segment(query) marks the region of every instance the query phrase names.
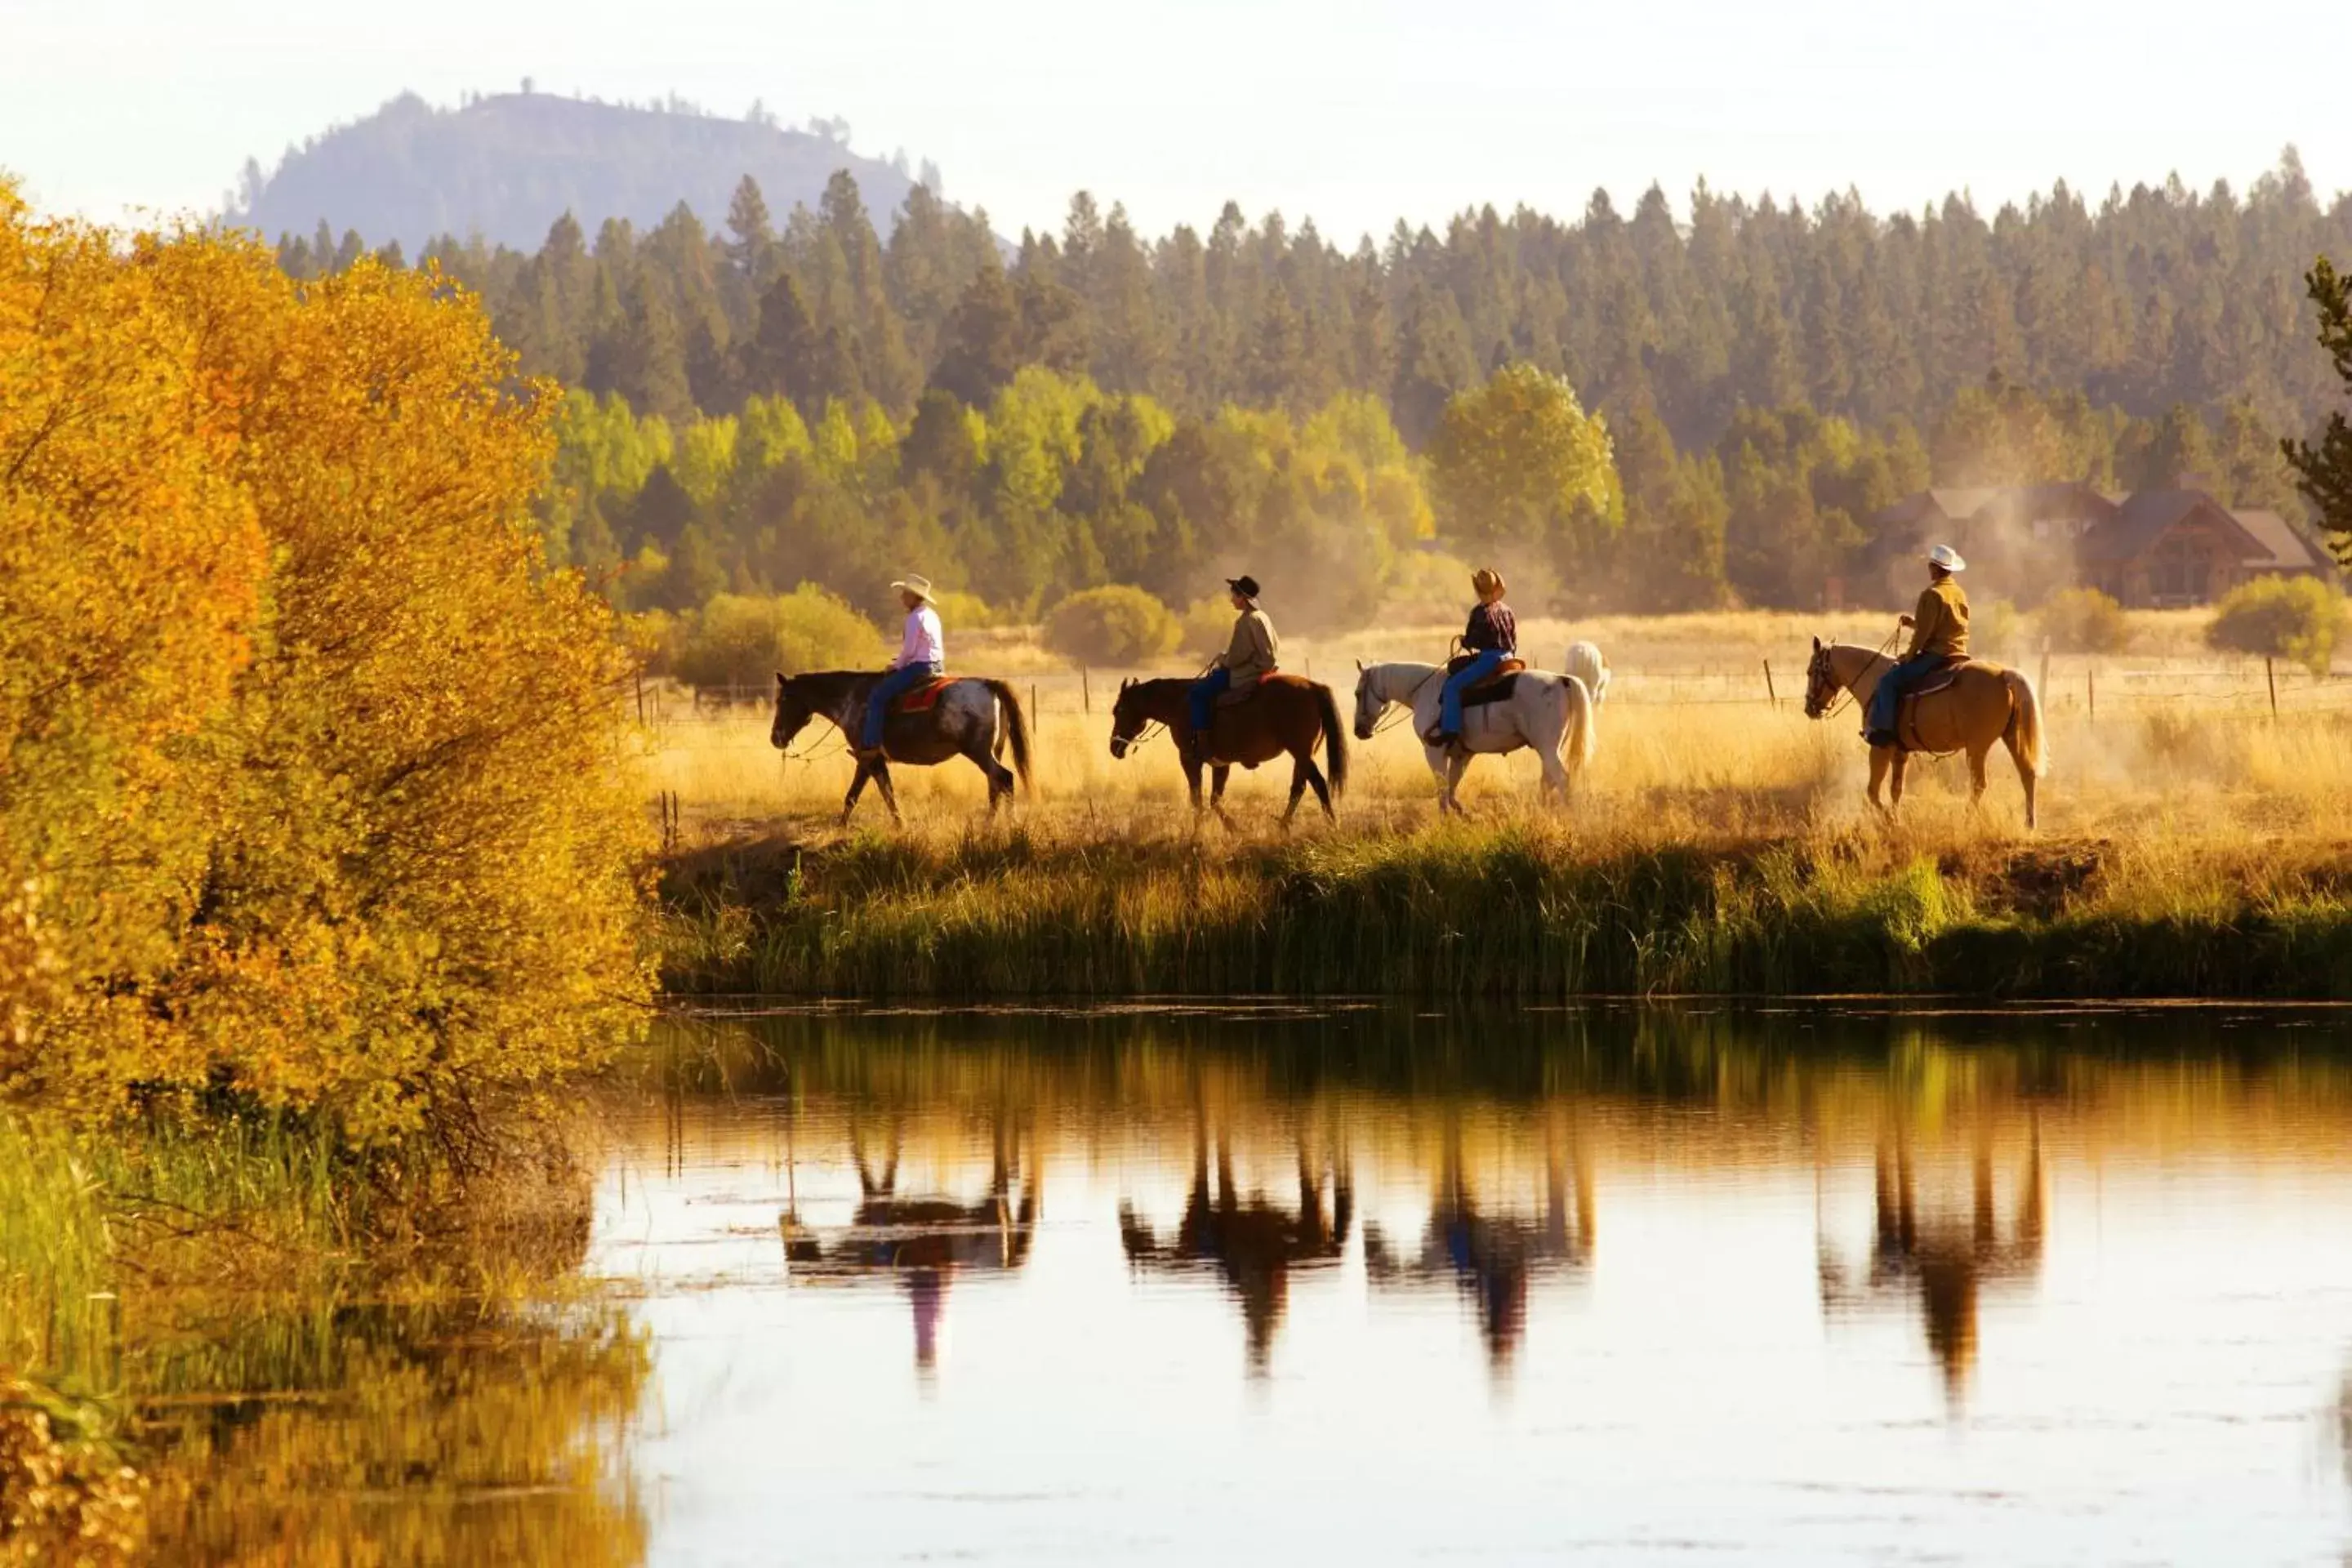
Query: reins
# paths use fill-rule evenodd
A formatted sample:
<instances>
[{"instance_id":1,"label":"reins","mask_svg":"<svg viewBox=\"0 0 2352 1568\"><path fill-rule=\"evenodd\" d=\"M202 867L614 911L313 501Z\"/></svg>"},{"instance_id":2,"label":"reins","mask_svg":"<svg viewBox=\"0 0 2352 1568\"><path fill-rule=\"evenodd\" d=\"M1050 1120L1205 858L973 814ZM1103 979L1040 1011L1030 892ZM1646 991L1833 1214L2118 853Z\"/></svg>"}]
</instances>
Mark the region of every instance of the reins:
<instances>
[{"instance_id":1,"label":"reins","mask_svg":"<svg viewBox=\"0 0 2352 1568\"><path fill-rule=\"evenodd\" d=\"M1414 687L1411 694L1399 704L1399 700L1387 700L1388 705L1380 719L1375 721L1371 733L1375 737L1412 719L1420 695L1431 681L1443 678L1445 668L1441 664Z\"/></svg>"},{"instance_id":2,"label":"reins","mask_svg":"<svg viewBox=\"0 0 2352 1568\"><path fill-rule=\"evenodd\" d=\"M1841 685L1839 689L1839 699L1816 717L1823 721L1832 717L1849 706L1854 705L1859 701L1852 687ZM1901 637L1903 628L1898 625L1874 653L1874 658L1886 657L1894 645Z\"/></svg>"}]
</instances>

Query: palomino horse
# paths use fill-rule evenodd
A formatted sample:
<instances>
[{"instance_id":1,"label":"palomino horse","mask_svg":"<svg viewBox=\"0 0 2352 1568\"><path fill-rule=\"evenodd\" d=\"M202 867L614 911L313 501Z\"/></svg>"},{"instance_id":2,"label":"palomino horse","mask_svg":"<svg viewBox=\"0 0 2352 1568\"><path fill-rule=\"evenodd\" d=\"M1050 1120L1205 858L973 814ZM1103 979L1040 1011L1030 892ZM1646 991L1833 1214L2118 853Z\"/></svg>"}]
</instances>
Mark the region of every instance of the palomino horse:
<instances>
[{"instance_id":1,"label":"palomino horse","mask_svg":"<svg viewBox=\"0 0 2352 1568\"><path fill-rule=\"evenodd\" d=\"M1595 710L1605 704L1610 679L1610 668L1597 645L1589 641L1579 641L1570 645L1564 657L1563 672L1576 677L1584 682L1591 695Z\"/></svg>"},{"instance_id":2,"label":"palomino horse","mask_svg":"<svg viewBox=\"0 0 2352 1568\"><path fill-rule=\"evenodd\" d=\"M1428 765L1440 784L1440 811L1465 815L1456 792L1473 753L1505 753L1531 745L1542 765L1545 797L1564 799L1575 774L1591 761L1597 739L1592 698L1586 685L1576 677L1527 669L1499 679L1510 684L1507 694L1465 709L1461 747L1424 747ZM1358 739L1370 741L1382 714L1391 705L1407 705L1416 734L1425 734L1437 721L1444 667L1404 662L1366 666L1359 662L1355 727Z\"/></svg>"},{"instance_id":3,"label":"palomino horse","mask_svg":"<svg viewBox=\"0 0 2352 1568\"><path fill-rule=\"evenodd\" d=\"M2007 745L2023 786L2026 827L2037 826L2037 780L2049 767L2037 697L2022 672L1983 662L1960 666L1950 684L1906 702L1898 720L1906 745L1872 748L1868 798L1891 820L1900 806L1909 751L1967 752L1972 784L1971 805L1979 804L1987 785L1985 758L1996 740ZM1804 708L1809 718L1822 718L1842 690L1866 710L1879 679L1893 667L1893 661L1876 651L1854 645L1825 644L1814 638ZM1881 802L1881 784L1891 776L1891 801Z\"/></svg>"},{"instance_id":4,"label":"palomino horse","mask_svg":"<svg viewBox=\"0 0 2352 1568\"><path fill-rule=\"evenodd\" d=\"M911 713L896 705L885 722L883 758L860 762L845 799L840 820L845 824L869 779L876 784L895 822L901 820L887 767L888 760L927 767L960 755L970 759L988 779L991 815L1013 793L1016 775L1000 762L1009 745L1021 787L1030 785L1029 742L1025 721L1013 689L1002 680L961 677L944 682L925 706ZM873 672L833 671L786 677L780 672L770 742L782 752L814 717L826 718L846 737L856 735L862 725L868 696L880 676Z\"/></svg>"},{"instance_id":5,"label":"palomino horse","mask_svg":"<svg viewBox=\"0 0 2352 1568\"><path fill-rule=\"evenodd\" d=\"M1296 676L1277 673L1266 677L1244 698L1213 710L1206 760L1213 779L1209 806L1229 829L1233 825L1221 804L1233 764L1252 769L1287 752L1294 763L1288 802L1280 822L1286 828L1310 785L1328 817L1336 820L1333 799L1344 792L1349 766L1344 734L1331 689ZM1180 678L1124 681L1115 700L1110 753L1120 759L1145 739L1148 726L1162 725L1176 737L1193 809L1202 812L1201 758L1184 743L1192 735L1188 680ZM1312 759L1318 742L1326 747L1328 775Z\"/></svg>"}]
</instances>

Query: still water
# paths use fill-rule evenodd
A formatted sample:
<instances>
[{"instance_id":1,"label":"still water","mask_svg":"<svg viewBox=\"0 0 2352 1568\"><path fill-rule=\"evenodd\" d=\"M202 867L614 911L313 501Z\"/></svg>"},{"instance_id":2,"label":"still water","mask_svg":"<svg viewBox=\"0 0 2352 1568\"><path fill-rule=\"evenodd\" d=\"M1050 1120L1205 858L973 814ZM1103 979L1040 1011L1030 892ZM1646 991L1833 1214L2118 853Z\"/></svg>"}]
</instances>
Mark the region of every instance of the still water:
<instances>
[{"instance_id":1,"label":"still water","mask_svg":"<svg viewBox=\"0 0 2352 1568\"><path fill-rule=\"evenodd\" d=\"M2352 1331L2352 1016L2249 1009L1979 1014L1629 1009L1439 1016L1374 1008L1063 1014L778 1013L671 1025L660 1087L616 1104L584 1267L615 1291L651 1355L651 1379L617 1451L630 1551L659 1563L1551 1561L2341 1562L2352 1534L2344 1451Z\"/></svg>"}]
</instances>

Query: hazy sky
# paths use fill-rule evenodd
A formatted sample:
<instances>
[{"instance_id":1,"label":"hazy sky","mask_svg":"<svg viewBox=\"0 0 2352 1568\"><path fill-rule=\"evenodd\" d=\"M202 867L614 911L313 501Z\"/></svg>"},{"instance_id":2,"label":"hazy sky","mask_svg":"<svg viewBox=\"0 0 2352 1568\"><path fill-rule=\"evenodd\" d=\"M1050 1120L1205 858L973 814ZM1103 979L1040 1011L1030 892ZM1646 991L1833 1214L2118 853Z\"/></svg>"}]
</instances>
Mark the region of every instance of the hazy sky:
<instances>
[{"instance_id":1,"label":"hazy sky","mask_svg":"<svg viewBox=\"0 0 2352 1568\"><path fill-rule=\"evenodd\" d=\"M1339 240L1488 201L1572 215L1598 184L1629 205L1654 177L1677 201L1701 174L1719 191L1820 194L1852 184L1881 210L1967 186L1987 209L2061 178L2096 195L2115 180L2252 183L2293 142L2323 195L2352 182L2352 114L2346 111L2343 37L2322 37L2326 9L2254 0L2221 6L2003 0L1964 7L1832 0L1543 5L1528 0L494 0L409 8L236 0L0 0L0 158L44 207L115 218L128 206L213 208L248 153L270 167L288 143L367 112L404 88L449 104L465 89L512 90L527 74L543 89L640 100L674 91L732 115L759 99L791 122L818 112L847 117L856 151L938 160L951 200L985 205L1001 233L1058 223L1073 189L1123 201L1145 229L1211 220L1224 198L1317 221Z\"/></svg>"}]
</instances>

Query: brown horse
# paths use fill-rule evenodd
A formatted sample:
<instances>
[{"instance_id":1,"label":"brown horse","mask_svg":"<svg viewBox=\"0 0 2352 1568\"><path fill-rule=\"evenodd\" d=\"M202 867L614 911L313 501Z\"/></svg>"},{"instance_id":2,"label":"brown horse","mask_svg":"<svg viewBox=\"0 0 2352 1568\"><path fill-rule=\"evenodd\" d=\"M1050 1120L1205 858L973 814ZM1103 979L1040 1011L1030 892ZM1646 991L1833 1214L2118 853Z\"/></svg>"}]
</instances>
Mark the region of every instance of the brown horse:
<instances>
[{"instance_id":1,"label":"brown horse","mask_svg":"<svg viewBox=\"0 0 2352 1568\"><path fill-rule=\"evenodd\" d=\"M1971 805L1979 805L1987 785L1985 759L1996 740L2008 747L2023 786L2026 827L2037 824L2037 783L2049 765L2036 693L2023 673L1987 662L1971 661L1959 667L1949 684L1906 701L1897 721L1904 745L1872 748L1868 798L1891 820L1901 804L1909 752L1967 752L1972 784ZM1809 718L1823 718L1840 691L1850 692L1857 705L1866 710L1879 680L1894 665L1885 655L1855 645L1824 644L1815 637L1808 672L1805 711ZM1881 785L1891 777L1891 802L1881 802Z\"/></svg>"},{"instance_id":2,"label":"brown horse","mask_svg":"<svg viewBox=\"0 0 2352 1568\"><path fill-rule=\"evenodd\" d=\"M1233 825L1221 805L1232 765L1252 769L1287 752L1295 768L1282 826L1288 826L1307 789L1311 786L1327 816L1336 821L1333 800L1344 792L1349 765L1344 731L1331 688L1280 672L1263 679L1248 697L1214 710L1205 759L1213 777L1209 806L1229 829ZM1148 726L1159 723L1175 736L1194 812L1202 812L1201 754L1187 744L1192 734L1189 704L1190 681L1180 678L1123 681L1114 706L1110 754L1121 759L1145 738ZM1328 776L1312 760L1318 741L1326 747Z\"/></svg>"},{"instance_id":3,"label":"brown horse","mask_svg":"<svg viewBox=\"0 0 2352 1568\"><path fill-rule=\"evenodd\" d=\"M975 678L950 679L928 705L912 713L895 707L885 721L883 756L860 762L845 797L840 819L845 825L869 778L876 784L895 823L901 820L887 767L889 760L928 767L963 755L987 777L991 815L1014 793L1015 773L1024 791L1030 787L1029 742L1025 721L1013 689L1002 680ZM880 675L870 671L830 671L787 677L780 672L770 742L782 752L815 716L827 719L847 738L858 734L868 697ZM1014 768L1009 772L1000 762L1009 745Z\"/></svg>"}]
</instances>

